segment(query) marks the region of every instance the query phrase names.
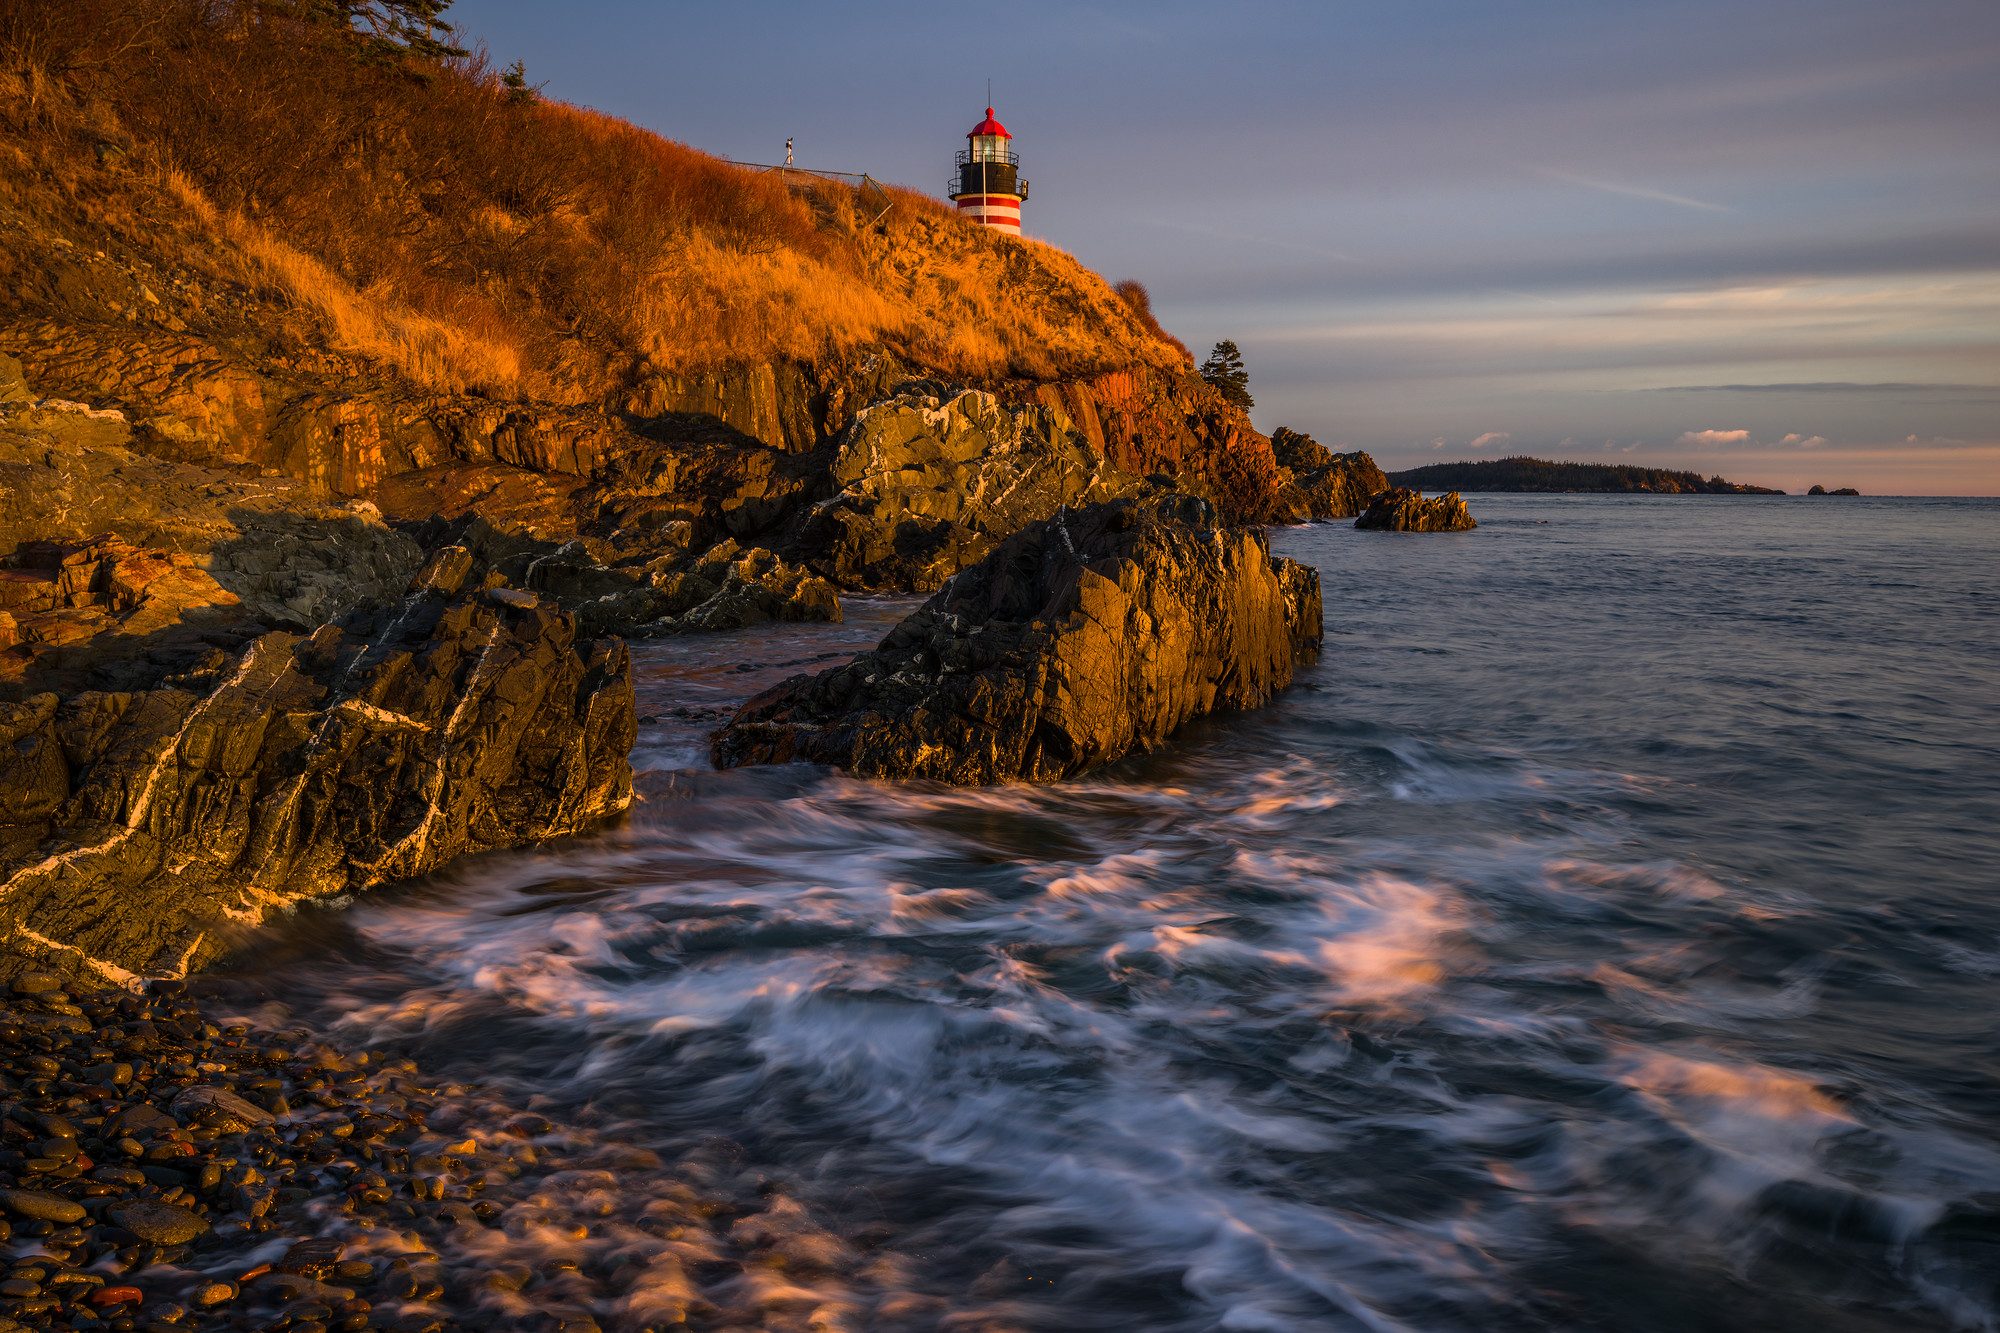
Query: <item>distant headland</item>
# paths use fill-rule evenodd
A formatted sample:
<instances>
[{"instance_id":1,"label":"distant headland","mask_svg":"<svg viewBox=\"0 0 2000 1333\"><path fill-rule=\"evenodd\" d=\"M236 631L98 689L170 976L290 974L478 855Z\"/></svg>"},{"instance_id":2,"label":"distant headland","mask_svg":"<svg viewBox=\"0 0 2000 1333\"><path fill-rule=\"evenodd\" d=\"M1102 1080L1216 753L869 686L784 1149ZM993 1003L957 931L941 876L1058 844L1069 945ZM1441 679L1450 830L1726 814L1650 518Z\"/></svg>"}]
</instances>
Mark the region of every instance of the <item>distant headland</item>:
<instances>
[{"instance_id":1,"label":"distant headland","mask_svg":"<svg viewBox=\"0 0 2000 1333\"><path fill-rule=\"evenodd\" d=\"M1718 475L1704 479L1698 473L1618 465L1546 461L1523 456L1496 459L1441 463L1386 474L1393 485L1420 491L1583 493L1718 494L1785 494L1782 490L1730 482Z\"/></svg>"}]
</instances>

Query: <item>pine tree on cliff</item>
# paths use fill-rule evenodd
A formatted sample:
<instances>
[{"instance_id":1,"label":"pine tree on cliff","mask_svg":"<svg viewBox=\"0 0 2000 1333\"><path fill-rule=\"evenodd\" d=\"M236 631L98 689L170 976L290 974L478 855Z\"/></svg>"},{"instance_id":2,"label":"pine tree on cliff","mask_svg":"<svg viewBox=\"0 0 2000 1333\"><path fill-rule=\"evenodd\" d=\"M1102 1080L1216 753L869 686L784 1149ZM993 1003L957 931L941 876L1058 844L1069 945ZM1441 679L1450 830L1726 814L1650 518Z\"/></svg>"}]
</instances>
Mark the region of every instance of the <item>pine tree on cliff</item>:
<instances>
[{"instance_id":1,"label":"pine tree on cliff","mask_svg":"<svg viewBox=\"0 0 2000 1333\"><path fill-rule=\"evenodd\" d=\"M537 88L527 83L524 60L517 59L500 77L502 83L507 90L506 99L510 104L521 105L532 103L537 95Z\"/></svg>"},{"instance_id":2,"label":"pine tree on cliff","mask_svg":"<svg viewBox=\"0 0 2000 1333\"><path fill-rule=\"evenodd\" d=\"M355 57L369 64L395 65L412 56L426 61L466 56L468 52L452 43L454 28L441 17L453 0L279 0L264 7L280 13L288 12L310 22L329 25L352 40Z\"/></svg>"},{"instance_id":3,"label":"pine tree on cliff","mask_svg":"<svg viewBox=\"0 0 2000 1333\"><path fill-rule=\"evenodd\" d=\"M1246 410L1254 405L1254 400L1248 390L1249 377L1239 350L1233 341L1225 340L1217 343L1199 372L1202 378L1219 392L1227 401Z\"/></svg>"}]
</instances>

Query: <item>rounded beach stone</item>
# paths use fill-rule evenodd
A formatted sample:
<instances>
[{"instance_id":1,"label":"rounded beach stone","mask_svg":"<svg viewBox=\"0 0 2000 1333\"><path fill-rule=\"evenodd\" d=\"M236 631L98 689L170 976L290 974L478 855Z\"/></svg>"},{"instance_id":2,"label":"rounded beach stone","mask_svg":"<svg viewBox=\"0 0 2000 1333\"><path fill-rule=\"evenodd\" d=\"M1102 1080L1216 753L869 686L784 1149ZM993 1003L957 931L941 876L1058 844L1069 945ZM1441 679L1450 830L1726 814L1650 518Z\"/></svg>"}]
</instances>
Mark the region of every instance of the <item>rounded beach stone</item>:
<instances>
[{"instance_id":1,"label":"rounded beach stone","mask_svg":"<svg viewBox=\"0 0 2000 1333\"><path fill-rule=\"evenodd\" d=\"M209 1223L188 1209L151 1200L136 1200L111 1207L107 1213L115 1223L145 1242L162 1245L176 1245L188 1242L208 1229Z\"/></svg>"},{"instance_id":2,"label":"rounded beach stone","mask_svg":"<svg viewBox=\"0 0 2000 1333\"><path fill-rule=\"evenodd\" d=\"M199 1308L206 1309L234 1300L239 1291L236 1283L225 1280L215 1280L198 1284L189 1295L190 1303Z\"/></svg>"},{"instance_id":3,"label":"rounded beach stone","mask_svg":"<svg viewBox=\"0 0 2000 1333\"><path fill-rule=\"evenodd\" d=\"M61 989L65 983L62 974L46 971L32 970L20 973L12 979L12 989L16 995L40 995Z\"/></svg>"},{"instance_id":4,"label":"rounded beach stone","mask_svg":"<svg viewBox=\"0 0 2000 1333\"><path fill-rule=\"evenodd\" d=\"M273 1123L275 1115L223 1088L202 1085L187 1089L176 1096L172 1104L173 1114L185 1121L199 1115L205 1115L217 1122L216 1127L227 1132L235 1132Z\"/></svg>"},{"instance_id":5,"label":"rounded beach stone","mask_svg":"<svg viewBox=\"0 0 2000 1333\"><path fill-rule=\"evenodd\" d=\"M38 1220L62 1224L75 1223L85 1217L85 1211L80 1204L56 1194L36 1190L0 1189L0 1205L17 1214Z\"/></svg>"}]
</instances>

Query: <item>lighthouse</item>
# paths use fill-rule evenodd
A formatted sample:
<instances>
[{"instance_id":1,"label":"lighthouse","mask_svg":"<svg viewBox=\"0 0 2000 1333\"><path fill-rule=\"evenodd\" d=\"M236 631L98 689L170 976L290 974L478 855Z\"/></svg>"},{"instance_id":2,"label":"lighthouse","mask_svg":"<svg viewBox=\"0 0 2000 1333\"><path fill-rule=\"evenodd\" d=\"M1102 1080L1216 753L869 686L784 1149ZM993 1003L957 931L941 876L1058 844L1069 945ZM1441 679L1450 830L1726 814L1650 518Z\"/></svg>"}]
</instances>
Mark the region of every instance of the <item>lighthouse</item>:
<instances>
[{"instance_id":1,"label":"lighthouse","mask_svg":"<svg viewBox=\"0 0 2000 1333\"><path fill-rule=\"evenodd\" d=\"M1020 236L1021 203L1028 197L1028 181L1018 179L1018 155L1010 150L1011 135L994 117L993 108L987 107L985 118L967 134L968 148L956 154L957 173L950 194L962 216L1013 235Z\"/></svg>"}]
</instances>

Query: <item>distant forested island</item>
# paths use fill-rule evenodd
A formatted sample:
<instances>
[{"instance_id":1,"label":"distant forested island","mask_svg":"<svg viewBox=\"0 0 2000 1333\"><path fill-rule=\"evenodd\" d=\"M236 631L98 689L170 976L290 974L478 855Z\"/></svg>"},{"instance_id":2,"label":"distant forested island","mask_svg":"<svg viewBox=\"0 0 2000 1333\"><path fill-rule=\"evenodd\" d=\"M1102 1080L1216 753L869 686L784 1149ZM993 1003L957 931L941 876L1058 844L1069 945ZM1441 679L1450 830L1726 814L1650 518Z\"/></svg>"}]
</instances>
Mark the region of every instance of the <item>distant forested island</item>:
<instances>
[{"instance_id":1,"label":"distant forested island","mask_svg":"<svg viewBox=\"0 0 2000 1333\"><path fill-rule=\"evenodd\" d=\"M1433 464L1386 474L1392 485L1421 491L1704 494L1785 494L1780 490L1730 482L1718 475L1704 480L1698 473L1618 465L1547 461L1523 456L1496 459Z\"/></svg>"}]
</instances>

